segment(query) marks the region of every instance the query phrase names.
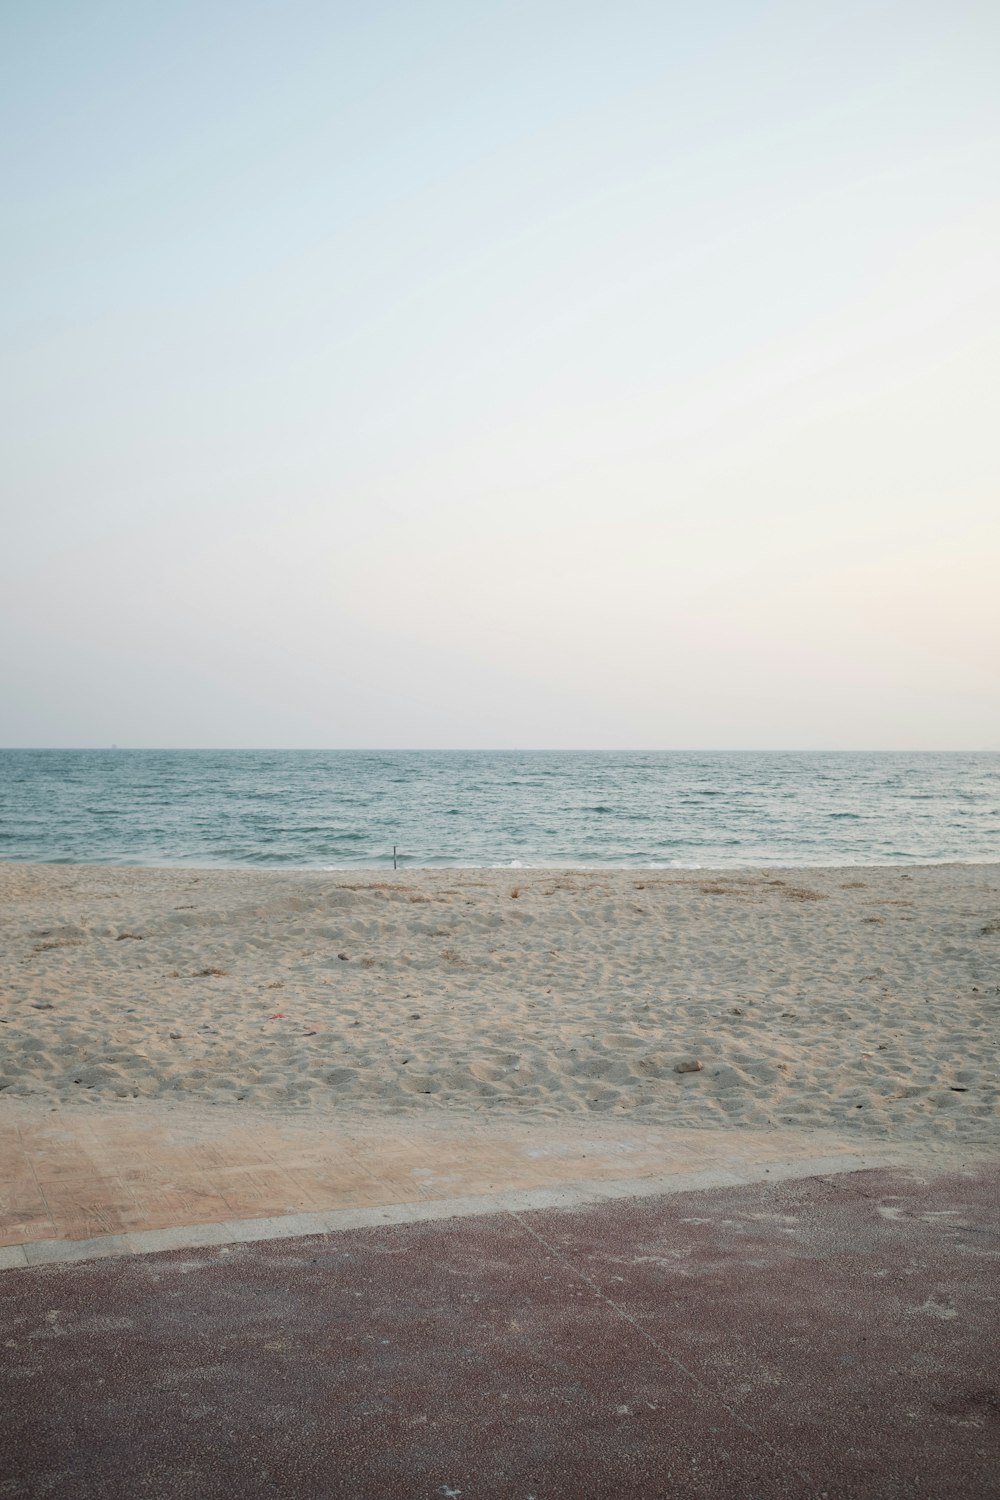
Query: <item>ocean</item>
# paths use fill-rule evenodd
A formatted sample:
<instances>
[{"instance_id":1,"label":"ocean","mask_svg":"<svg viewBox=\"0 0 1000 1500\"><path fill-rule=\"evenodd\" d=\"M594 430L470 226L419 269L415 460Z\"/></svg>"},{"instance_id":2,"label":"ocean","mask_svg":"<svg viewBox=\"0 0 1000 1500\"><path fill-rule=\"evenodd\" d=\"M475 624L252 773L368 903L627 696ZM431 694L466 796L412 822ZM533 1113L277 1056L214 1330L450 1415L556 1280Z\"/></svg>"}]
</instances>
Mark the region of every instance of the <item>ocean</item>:
<instances>
[{"instance_id":1,"label":"ocean","mask_svg":"<svg viewBox=\"0 0 1000 1500\"><path fill-rule=\"evenodd\" d=\"M557 866L663 868L980 862L1000 860L1000 754L393 751L173 751L166 750L0 750L0 859L49 862L391 869L394 849L399 867Z\"/></svg>"}]
</instances>

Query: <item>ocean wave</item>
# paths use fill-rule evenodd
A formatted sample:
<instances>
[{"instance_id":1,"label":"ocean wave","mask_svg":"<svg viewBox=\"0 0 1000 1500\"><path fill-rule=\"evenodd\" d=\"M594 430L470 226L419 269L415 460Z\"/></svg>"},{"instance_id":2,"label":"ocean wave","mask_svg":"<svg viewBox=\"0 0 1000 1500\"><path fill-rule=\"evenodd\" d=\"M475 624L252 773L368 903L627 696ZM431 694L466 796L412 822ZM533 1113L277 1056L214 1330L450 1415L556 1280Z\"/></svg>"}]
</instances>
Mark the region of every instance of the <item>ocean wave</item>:
<instances>
[{"instance_id":1,"label":"ocean wave","mask_svg":"<svg viewBox=\"0 0 1000 1500\"><path fill-rule=\"evenodd\" d=\"M391 869L394 842L399 866L438 868L578 868L695 869L898 863L994 862L1000 859L1000 755L878 756L592 753L115 752L0 751L1 847L4 859L59 862L337 869Z\"/></svg>"}]
</instances>

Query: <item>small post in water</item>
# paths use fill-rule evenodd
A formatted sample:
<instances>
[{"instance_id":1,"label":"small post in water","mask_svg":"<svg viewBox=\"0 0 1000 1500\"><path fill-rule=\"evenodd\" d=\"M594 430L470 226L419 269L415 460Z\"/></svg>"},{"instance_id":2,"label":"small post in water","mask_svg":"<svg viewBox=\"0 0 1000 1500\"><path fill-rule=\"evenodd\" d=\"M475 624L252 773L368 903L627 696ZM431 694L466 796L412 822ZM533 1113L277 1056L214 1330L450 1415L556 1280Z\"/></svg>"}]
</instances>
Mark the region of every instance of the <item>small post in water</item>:
<instances>
[{"instance_id":1,"label":"small post in water","mask_svg":"<svg viewBox=\"0 0 1000 1500\"><path fill-rule=\"evenodd\" d=\"M396 853L397 847L395 844L393 847L393 867L395 871L397 868L397 860Z\"/></svg>"}]
</instances>

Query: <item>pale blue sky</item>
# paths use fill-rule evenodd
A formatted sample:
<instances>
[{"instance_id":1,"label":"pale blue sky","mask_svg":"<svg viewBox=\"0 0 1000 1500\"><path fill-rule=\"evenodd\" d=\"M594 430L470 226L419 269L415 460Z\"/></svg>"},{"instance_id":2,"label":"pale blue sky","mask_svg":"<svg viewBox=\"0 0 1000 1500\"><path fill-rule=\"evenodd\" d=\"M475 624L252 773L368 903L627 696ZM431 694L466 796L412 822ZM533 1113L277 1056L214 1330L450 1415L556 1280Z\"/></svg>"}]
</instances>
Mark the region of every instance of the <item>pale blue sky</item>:
<instances>
[{"instance_id":1,"label":"pale blue sky","mask_svg":"<svg viewBox=\"0 0 1000 1500\"><path fill-rule=\"evenodd\" d=\"M1000 441L1000 9L989 3L705 4L49 4L0 12L3 485L0 567L0 744L997 748L1000 744Z\"/></svg>"}]
</instances>

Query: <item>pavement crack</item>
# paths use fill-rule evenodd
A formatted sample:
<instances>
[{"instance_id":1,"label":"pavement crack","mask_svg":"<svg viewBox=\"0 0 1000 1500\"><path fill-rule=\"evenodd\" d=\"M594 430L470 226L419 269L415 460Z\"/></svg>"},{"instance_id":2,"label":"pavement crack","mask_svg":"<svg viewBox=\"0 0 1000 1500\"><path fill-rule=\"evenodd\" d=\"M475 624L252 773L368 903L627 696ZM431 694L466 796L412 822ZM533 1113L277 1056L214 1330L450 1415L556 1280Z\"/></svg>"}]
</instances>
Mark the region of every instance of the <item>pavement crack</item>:
<instances>
[{"instance_id":1,"label":"pavement crack","mask_svg":"<svg viewBox=\"0 0 1000 1500\"><path fill-rule=\"evenodd\" d=\"M575 1277L589 1287L600 1301L615 1315L629 1326L665 1361L671 1365L698 1388L712 1403L722 1408L738 1426L767 1448L774 1458L802 1481L818 1491L815 1479L786 1458L757 1428L747 1421L710 1386L659 1341L620 1305L607 1295L594 1279L576 1265L541 1233L515 1210L508 1210L509 1215Z\"/></svg>"}]
</instances>

